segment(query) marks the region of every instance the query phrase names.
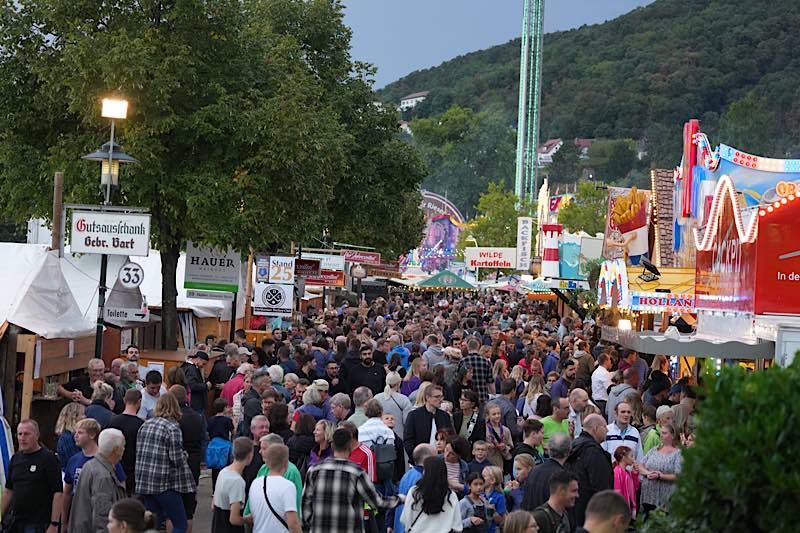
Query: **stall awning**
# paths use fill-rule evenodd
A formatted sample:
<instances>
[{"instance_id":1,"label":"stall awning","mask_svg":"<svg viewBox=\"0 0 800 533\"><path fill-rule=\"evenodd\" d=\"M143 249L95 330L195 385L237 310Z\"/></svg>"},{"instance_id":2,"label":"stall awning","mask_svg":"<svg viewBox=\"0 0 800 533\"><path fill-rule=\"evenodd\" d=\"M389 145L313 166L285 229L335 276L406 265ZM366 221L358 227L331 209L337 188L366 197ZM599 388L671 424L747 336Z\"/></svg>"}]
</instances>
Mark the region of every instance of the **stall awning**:
<instances>
[{"instance_id":1,"label":"stall awning","mask_svg":"<svg viewBox=\"0 0 800 533\"><path fill-rule=\"evenodd\" d=\"M703 337L696 334L686 335L681 335L677 338L670 338L656 332L636 332L605 326L602 330L602 339L622 345L626 348L642 353L653 354L663 354L669 356L684 356L707 357L723 359L744 359L749 360L774 358L775 346L773 342L767 341L750 343L739 341L720 340L709 337Z\"/></svg>"},{"instance_id":2,"label":"stall awning","mask_svg":"<svg viewBox=\"0 0 800 533\"><path fill-rule=\"evenodd\" d=\"M477 288L450 271L444 270L426 280L421 281L416 284L417 290L442 291L447 290L462 291L466 291L477 290Z\"/></svg>"}]
</instances>

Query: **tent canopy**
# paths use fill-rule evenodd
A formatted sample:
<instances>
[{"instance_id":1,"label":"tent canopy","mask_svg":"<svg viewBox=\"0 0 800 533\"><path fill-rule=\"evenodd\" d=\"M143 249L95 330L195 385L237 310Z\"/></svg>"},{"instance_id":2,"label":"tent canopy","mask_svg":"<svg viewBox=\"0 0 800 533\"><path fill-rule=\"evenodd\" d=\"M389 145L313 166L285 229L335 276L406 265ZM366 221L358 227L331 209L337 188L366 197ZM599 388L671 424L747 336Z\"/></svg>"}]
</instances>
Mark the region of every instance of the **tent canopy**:
<instances>
[{"instance_id":1,"label":"tent canopy","mask_svg":"<svg viewBox=\"0 0 800 533\"><path fill-rule=\"evenodd\" d=\"M476 290L476 287L466 281L457 275L450 271L444 270L425 280L418 282L416 286L418 289L435 290Z\"/></svg>"},{"instance_id":2,"label":"tent canopy","mask_svg":"<svg viewBox=\"0 0 800 533\"><path fill-rule=\"evenodd\" d=\"M48 251L47 246L16 243L0 243L0 252L6 260L0 263L0 324L7 322L28 330L47 339L62 338L78 338L91 335L95 330L94 317L87 317L79 307L69 284L63 274L57 251Z\"/></svg>"}]
</instances>

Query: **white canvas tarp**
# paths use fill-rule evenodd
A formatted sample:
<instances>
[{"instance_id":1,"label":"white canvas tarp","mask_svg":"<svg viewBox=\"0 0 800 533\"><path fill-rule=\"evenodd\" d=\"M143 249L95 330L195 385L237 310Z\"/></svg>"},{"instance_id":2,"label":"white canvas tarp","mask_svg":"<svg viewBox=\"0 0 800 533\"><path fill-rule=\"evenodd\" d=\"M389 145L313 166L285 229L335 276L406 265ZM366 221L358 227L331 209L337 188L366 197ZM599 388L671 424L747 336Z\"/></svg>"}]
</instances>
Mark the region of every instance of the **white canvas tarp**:
<instances>
[{"instance_id":1,"label":"white canvas tarp","mask_svg":"<svg viewBox=\"0 0 800 533\"><path fill-rule=\"evenodd\" d=\"M94 321L85 317L78 305L61 269L57 251L47 251L47 246L12 243L0 243L0 255L3 259L0 263L0 324L6 322L31 331L47 339L60 338L76 338L91 335L95 329Z\"/></svg>"}]
</instances>

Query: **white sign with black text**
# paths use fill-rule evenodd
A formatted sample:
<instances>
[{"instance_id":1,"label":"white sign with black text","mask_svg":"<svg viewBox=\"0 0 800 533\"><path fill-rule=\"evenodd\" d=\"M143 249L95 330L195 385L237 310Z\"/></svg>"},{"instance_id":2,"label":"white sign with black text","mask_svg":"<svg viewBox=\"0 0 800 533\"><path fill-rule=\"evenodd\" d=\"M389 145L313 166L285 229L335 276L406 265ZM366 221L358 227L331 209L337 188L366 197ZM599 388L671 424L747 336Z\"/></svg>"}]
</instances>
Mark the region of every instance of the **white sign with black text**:
<instances>
[{"instance_id":1,"label":"white sign with black text","mask_svg":"<svg viewBox=\"0 0 800 533\"><path fill-rule=\"evenodd\" d=\"M533 226L533 219L530 217L518 217L517 240L516 256L517 262L516 269L524 271L529 271L531 266L531 249Z\"/></svg>"},{"instance_id":2,"label":"white sign with black text","mask_svg":"<svg viewBox=\"0 0 800 533\"><path fill-rule=\"evenodd\" d=\"M269 261L269 265L268 282L278 284L294 284L295 257L270 256Z\"/></svg>"}]
</instances>

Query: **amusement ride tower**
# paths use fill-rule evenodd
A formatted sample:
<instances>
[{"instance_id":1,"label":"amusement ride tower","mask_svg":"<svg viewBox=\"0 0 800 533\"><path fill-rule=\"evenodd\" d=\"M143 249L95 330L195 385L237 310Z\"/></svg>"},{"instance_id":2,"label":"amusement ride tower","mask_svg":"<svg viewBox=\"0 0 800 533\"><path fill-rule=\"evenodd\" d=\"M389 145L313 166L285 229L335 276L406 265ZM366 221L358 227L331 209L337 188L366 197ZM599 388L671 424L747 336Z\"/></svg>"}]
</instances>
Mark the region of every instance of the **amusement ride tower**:
<instances>
[{"instance_id":1,"label":"amusement ride tower","mask_svg":"<svg viewBox=\"0 0 800 533\"><path fill-rule=\"evenodd\" d=\"M542 72L544 27L543 29L545 0L524 0L523 25L521 37L520 78L517 138L515 192L520 200L526 199L533 203L538 187L537 149L540 124L541 80Z\"/></svg>"}]
</instances>

